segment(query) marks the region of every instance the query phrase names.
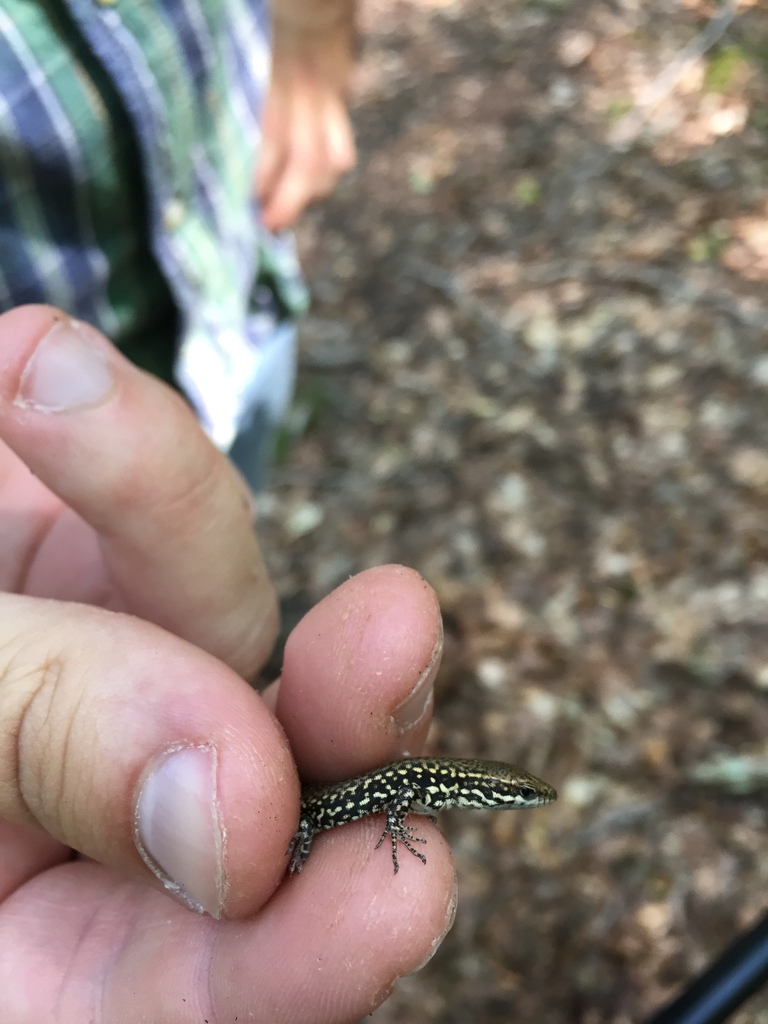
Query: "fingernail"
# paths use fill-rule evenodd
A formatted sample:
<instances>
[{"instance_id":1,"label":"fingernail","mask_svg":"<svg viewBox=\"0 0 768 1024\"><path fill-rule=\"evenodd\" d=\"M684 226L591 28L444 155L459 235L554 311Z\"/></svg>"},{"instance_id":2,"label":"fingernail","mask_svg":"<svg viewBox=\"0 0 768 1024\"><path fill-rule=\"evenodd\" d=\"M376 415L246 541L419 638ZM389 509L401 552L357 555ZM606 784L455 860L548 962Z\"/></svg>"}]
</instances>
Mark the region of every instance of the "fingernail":
<instances>
[{"instance_id":1,"label":"fingernail","mask_svg":"<svg viewBox=\"0 0 768 1024\"><path fill-rule=\"evenodd\" d=\"M414 729L431 710L433 702L433 684L439 667L443 644L443 637L442 632L433 650L429 663L411 692L399 706L393 711L393 718L398 734L402 735Z\"/></svg>"},{"instance_id":2,"label":"fingernail","mask_svg":"<svg viewBox=\"0 0 768 1024\"><path fill-rule=\"evenodd\" d=\"M191 909L219 918L222 912L224 892L223 852L224 838L219 818L216 785L216 751L212 746L176 748L166 753L152 767L140 786L135 813L135 842L144 861L169 892Z\"/></svg>"},{"instance_id":3,"label":"fingernail","mask_svg":"<svg viewBox=\"0 0 768 1024\"><path fill-rule=\"evenodd\" d=\"M49 413L70 411L100 404L110 393L114 382L112 372L96 339L98 335L89 325L67 318L61 318L55 323L39 343L21 375L19 389L14 401L16 405Z\"/></svg>"},{"instance_id":4,"label":"fingernail","mask_svg":"<svg viewBox=\"0 0 768 1024\"><path fill-rule=\"evenodd\" d=\"M453 892L446 909L446 914L445 923L442 931L433 941L426 955L408 974L416 973L425 967L432 959L452 927L455 920L458 903L458 888L457 881L454 877L454 887Z\"/></svg>"}]
</instances>

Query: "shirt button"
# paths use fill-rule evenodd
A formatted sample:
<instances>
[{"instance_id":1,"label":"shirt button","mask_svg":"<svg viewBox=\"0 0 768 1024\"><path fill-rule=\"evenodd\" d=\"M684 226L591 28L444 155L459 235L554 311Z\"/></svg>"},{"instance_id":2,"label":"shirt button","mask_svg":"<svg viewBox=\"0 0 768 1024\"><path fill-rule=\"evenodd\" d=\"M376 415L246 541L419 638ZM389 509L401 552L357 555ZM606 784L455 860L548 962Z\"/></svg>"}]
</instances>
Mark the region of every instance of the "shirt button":
<instances>
[{"instance_id":1,"label":"shirt button","mask_svg":"<svg viewBox=\"0 0 768 1024\"><path fill-rule=\"evenodd\" d=\"M186 210L183 202L177 198L171 198L165 205L162 215L163 224L166 230L173 231L177 229L181 224L185 216Z\"/></svg>"}]
</instances>

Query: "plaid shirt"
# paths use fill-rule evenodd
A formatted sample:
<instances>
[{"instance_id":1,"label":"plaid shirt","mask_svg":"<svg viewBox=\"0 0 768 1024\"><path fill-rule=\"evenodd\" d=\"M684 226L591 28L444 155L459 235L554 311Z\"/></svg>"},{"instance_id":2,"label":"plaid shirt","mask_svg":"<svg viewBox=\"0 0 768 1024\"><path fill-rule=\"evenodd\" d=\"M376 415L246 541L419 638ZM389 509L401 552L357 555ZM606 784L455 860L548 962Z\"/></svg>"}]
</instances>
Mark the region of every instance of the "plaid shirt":
<instances>
[{"instance_id":1,"label":"plaid shirt","mask_svg":"<svg viewBox=\"0 0 768 1024\"><path fill-rule=\"evenodd\" d=\"M304 307L305 298L290 238L270 236L259 223L253 197L261 109L269 68L268 24L263 0L0 0L0 310L28 302L48 302L99 327L140 363L163 374L170 365L213 439L225 449L259 406L277 419L291 393L294 357L293 316Z\"/></svg>"}]
</instances>

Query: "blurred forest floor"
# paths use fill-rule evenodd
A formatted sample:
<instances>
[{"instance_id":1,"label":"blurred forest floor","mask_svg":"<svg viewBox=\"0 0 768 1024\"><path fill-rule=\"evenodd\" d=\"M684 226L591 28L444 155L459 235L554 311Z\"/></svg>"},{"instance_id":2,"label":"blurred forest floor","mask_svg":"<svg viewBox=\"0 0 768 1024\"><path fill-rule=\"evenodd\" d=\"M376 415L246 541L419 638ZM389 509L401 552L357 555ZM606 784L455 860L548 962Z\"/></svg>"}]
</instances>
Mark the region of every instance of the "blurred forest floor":
<instances>
[{"instance_id":1,"label":"blurred forest floor","mask_svg":"<svg viewBox=\"0 0 768 1024\"><path fill-rule=\"evenodd\" d=\"M442 816L458 862L459 904L456 925L429 966L398 984L390 1001L372 1016L376 1024L626 1024L644 1019L768 905L768 3L741 2L733 18L724 5L699 0L365 0L363 54L355 103L360 166L331 199L304 219L300 246L314 301L303 331L303 355L287 453L262 504L262 538L284 602L300 611L361 568L394 560L417 568L439 593L447 628L431 749L442 754L495 757L523 764L561 790L556 806L528 814L466 812ZM768 1022L768 995L762 994L734 1022Z\"/></svg>"}]
</instances>

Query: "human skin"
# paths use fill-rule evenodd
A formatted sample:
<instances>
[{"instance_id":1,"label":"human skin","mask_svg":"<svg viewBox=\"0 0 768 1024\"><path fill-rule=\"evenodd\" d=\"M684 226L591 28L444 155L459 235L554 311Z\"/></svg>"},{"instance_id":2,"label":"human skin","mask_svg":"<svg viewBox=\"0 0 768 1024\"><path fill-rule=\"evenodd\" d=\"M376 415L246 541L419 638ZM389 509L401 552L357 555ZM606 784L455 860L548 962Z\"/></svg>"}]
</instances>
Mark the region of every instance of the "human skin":
<instances>
[{"instance_id":1,"label":"human skin","mask_svg":"<svg viewBox=\"0 0 768 1024\"><path fill-rule=\"evenodd\" d=\"M449 926L455 898L450 852L427 821L419 827L429 840L427 865L408 857L395 877L387 850L373 850L382 824L365 820L318 837L302 875L286 878L286 848L298 821L299 785L295 764L307 778L340 778L421 748L429 724L432 682L441 650L440 618L433 592L415 572L396 566L374 568L348 581L313 608L289 638L282 677L261 698L247 683L267 657L276 629L275 600L255 541L248 491L228 462L211 446L179 396L126 362L104 338L47 307L24 307L0 316L0 641L0 1017L5 1024L117 1024L249 1020L271 1024L320 1024L358 1020L383 1000L395 979L425 960Z\"/></svg>"},{"instance_id":2,"label":"human skin","mask_svg":"<svg viewBox=\"0 0 768 1024\"><path fill-rule=\"evenodd\" d=\"M347 104L354 54L355 32L354 28L355 0L274 0L271 80L262 118L262 138L257 181L257 194L260 200L262 220L270 230L276 231L290 226L310 202L329 193L341 175L353 168L356 162L356 150Z\"/></svg>"}]
</instances>

